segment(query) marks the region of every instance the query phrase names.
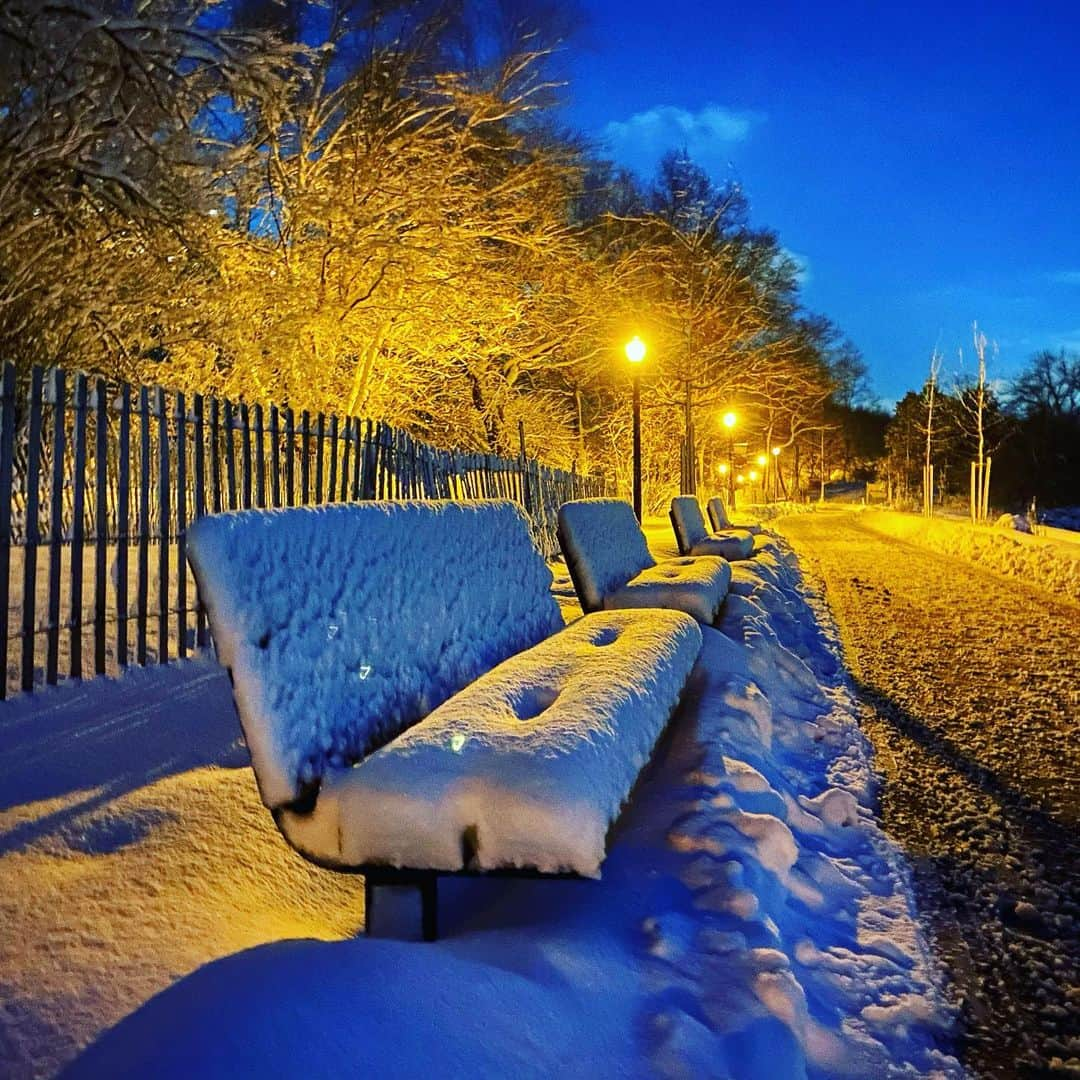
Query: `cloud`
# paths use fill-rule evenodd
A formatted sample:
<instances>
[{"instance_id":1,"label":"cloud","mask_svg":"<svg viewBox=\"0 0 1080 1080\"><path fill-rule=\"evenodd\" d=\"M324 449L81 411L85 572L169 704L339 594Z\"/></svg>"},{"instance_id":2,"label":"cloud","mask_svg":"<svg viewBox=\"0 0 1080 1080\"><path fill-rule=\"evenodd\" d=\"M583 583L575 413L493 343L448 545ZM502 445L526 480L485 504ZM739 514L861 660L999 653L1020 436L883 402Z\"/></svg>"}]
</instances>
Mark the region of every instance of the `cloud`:
<instances>
[{"instance_id":1,"label":"cloud","mask_svg":"<svg viewBox=\"0 0 1080 1080\"><path fill-rule=\"evenodd\" d=\"M1080 270L1061 270L1049 273L1046 276L1048 280L1056 284L1076 285L1080 285Z\"/></svg>"},{"instance_id":2,"label":"cloud","mask_svg":"<svg viewBox=\"0 0 1080 1080\"><path fill-rule=\"evenodd\" d=\"M735 110L709 103L696 112L675 106L661 105L633 115L627 120L609 122L603 129L603 140L615 159L641 171L650 171L667 150L685 148L693 159L704 166L726 157L727 150L748 140L753 128L766 119L762 113Z\"/></svg>"},{"instance_id":3,"label":"cloud","mask_svg":"<svg viewBox=\"0 0 1080 1080\"><path fill-rule=\"evenodd\" d=\"M805 286L813 280L811 264L809 257L782 246L781 251L795 266L795 278L800 286Z\"/></svg>"}]
</instances>

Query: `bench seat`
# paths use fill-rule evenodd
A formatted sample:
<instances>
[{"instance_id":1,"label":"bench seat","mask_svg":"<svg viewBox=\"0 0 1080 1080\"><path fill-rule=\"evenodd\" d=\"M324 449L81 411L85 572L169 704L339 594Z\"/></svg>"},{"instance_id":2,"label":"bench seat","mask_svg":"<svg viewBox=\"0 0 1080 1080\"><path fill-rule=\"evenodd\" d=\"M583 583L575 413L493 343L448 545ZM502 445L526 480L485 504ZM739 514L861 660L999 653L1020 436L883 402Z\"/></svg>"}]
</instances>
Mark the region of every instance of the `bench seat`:
<instances>
[{"instance_id":1,"label":"bench seat","mask_svg":"<svg viewBox=\"0 0 1080 1080\"><path fill-rule=\"evenodd\" d=\"M731 568L725 559L715 556L682 557L657 561L653 558L630 505L620 499L584 499L565 503L559 510L558 535L569 572L584 612L629 608L659 608L684 611L702 623L711 624L718 615L731 581Z\"/></svg>"},{"instance_id":2,"label":"bench seat","mask_svg":"<svg viewBox=\"0 0 1080 1080\"><path fill-rule=\"evenodd\" d=\"M585 616L555 636L498 665L354 768L328 771L312 813L280 812L279 823L299 850L320 863L438 869L446 872L521 869L599 877L608 828L617 816L676 703L701 647L701 631L689 615L656 610L644 612L606 612Z\"/></svg>"},{"instance_id":3,"label":"bench seat","mask_svg":"<svg viewBox=\"0 0 1080 1080\"><path fill-rule=\"evenodd\" d=\"M714 531L718 531L735 529L748 532L754 536L762 534L764 528L758 523L731 523L723 499L717 495L708 500L707 511Z\"/></svg>"},{"instance_id":4,"label":"bench seat","mask_svg":"<svg viewBox=\"0 0 1080 1080\"><path fill-rule=\"evenodd\" d=\"M750 531L732 528L709 533L696 496L677 496L671 502L670 516L678 548L684 555L712 555L735 561L750 557L754 550L754 539Z\"/></svg>"}]
</instances>

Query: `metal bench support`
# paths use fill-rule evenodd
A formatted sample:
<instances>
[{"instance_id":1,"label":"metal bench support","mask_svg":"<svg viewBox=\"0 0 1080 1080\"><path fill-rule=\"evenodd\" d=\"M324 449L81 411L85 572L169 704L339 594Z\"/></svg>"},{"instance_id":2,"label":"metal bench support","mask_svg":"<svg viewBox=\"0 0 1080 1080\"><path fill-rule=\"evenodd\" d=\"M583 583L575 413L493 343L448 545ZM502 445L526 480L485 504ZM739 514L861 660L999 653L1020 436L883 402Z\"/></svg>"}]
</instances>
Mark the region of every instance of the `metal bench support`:
<instances>
[{"instance_id":1,"label":"metal bench support","mask_svg":"<svg viewBox=\"0 0 1080 1080\"><path fill-rule=\"evenodd\" d=\"M437 878L436 872L404 872L389 872L385 874L373 873L365 873L365 934L370 936L374 923L377 889L383 885L411 886L418 889L421 902L421 926L423 941L428 942L436 941L438 934Z\"/></svg>"}]
</instances>

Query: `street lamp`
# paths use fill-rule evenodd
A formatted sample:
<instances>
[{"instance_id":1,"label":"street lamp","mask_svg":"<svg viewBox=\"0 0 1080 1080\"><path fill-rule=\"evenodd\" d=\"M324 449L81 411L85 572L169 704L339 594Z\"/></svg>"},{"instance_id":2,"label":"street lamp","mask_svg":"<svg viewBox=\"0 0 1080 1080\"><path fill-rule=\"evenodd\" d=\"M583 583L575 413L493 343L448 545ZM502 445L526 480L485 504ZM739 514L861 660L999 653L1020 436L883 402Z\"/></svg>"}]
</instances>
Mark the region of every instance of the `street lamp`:
<instances>
[{"instance_id":1,"label":"street lamp","mask_svg":"<svg viewBox=\"0 0 1080 1080\"><path fill-rule=\"evenodd\" d=\"M780 484L779 463L778 459L781 452L781 446L773 446L771 450L774 459L773 480L773 486L774 498L779 500L780 496Z\"/></svg>"},{"instance_id":2,"label":"street lamp","mask_svg":"<svg viewBox=\"0 0 1080 1080\"><path fill-rule=\"evenodd\" d=\"M642 488L640 410L640 371L638 366L644 359L646 352L646 345L636 334L625 346L625 354L628 361L634 366L633 385L633 505L638 524L642 519Z\"/></svg>"},{"instance_id":3,"label":"street lamp","mask_svg":"<svg viewBox=\"0 0 1080 1080\"><path fill-rule=\"evenodd\" d=\"M722 422L728 430L729 455L728 470L728 500L730 508L734 509L735 501L734 472L733 429L738 420L735 412L729 411L722 416Z\"/></svg>"}]
</instances>

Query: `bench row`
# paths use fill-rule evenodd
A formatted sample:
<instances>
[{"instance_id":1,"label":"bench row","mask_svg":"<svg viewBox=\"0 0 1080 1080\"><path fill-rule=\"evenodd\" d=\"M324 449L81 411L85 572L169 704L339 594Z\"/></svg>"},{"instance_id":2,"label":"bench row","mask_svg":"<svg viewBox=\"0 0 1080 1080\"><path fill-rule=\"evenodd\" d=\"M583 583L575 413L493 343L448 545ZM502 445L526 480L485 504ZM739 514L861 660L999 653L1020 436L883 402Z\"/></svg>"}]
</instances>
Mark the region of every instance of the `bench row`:
<instances>
[{"instance_id":1,"label":"bench row","mask_svg":"<svg viewBox=\"0 0 1080 1080\"><path fill-rule=\"evenodd\" d=\"M607 834L678 702L701 645L699 624L714 621L731 580L728 561L714 553L653 561L629 505L614 499L567 503L560 512L560 538L586 615L566 628L550 590L551 573L533 542L521 508L510 502L363 503L277 511L246 511L204 517L189 530L188 549L220 661L230 672L234 698L262 798L290 845L317 864L365 873L370 903L379 882L412 881L423 887L425 938L435 935L434 873L517 872L599 877Z\"/></svg>"}]
</instances>

